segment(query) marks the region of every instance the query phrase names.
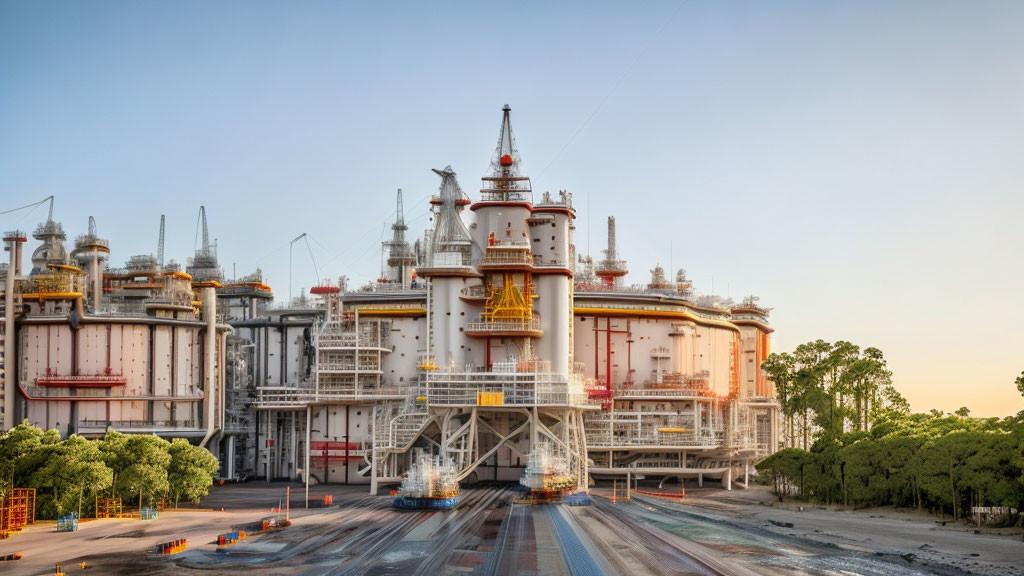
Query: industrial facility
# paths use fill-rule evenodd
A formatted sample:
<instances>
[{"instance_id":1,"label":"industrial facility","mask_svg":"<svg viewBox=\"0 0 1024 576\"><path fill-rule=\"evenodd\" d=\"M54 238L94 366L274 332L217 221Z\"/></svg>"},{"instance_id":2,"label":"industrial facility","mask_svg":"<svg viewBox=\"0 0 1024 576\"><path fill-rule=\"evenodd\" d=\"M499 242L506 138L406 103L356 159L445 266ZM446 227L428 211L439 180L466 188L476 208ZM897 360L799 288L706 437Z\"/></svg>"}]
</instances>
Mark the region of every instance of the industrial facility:
<instances>
[{"instance_id":1,"label":"industrial facility","mask_svg":"<svg viewBox=\"0 0 1024 576\"><path fill-rule=\"evenodd\" d=\"M260 273L225 280L201 207L202 243L184 267L163 260L163 219L156 255L131 256L121 269L110 266L112 249L89 217L88 231L68 246L63 226L50 216L31 235L38 243L26 272L22 261L29 234L18 230L3 234L9 262L0 277L4 294L0 348L3 376L2 430L24 421L62 433L98 436L109 430L189 438L218 455L223 479L264 478L367 485L372 492L399 484L419 453L451 463L458 482L518 481L533 454L552 455L575 490L586 490L594 480L642 476L668 482L713 479L727 488L748 482L753 464L779 447L779 409L773 387L760 368L770 349L769 311L752 296L737 304L719 297L695 295L684 271L653 269L648 283L627 285L628 265L617 249L615 219L608 217L608 243L602 259L577 254L574 238L576 211L569 191L534 193L514 140L509 106L503 107L497 147L477 195L464 193L451 166L435 170L440 185L430 201L433 226L410 242L399 189L391 239L384 243L386 270L374 283L351 289L344 280L323 283L278 305Z\"/></svg>"}]
</instances>

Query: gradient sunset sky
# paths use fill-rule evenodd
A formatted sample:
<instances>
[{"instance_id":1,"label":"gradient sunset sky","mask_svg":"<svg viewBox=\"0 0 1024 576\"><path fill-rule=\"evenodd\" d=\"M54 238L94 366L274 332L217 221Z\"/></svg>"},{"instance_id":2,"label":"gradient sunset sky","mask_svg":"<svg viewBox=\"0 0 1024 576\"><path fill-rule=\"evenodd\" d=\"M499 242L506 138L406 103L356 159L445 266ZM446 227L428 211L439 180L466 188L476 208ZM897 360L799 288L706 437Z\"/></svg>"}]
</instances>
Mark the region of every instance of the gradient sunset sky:
<instances>
[{"instance_id":1,"label":"gradient sunset sky","mask_svg":"<svg viewBox=\"0 0 1024 576\"><path fill-rule=\"evenodd\" d=\"M377 276L384 225L394 218L394 190L405 190L407 221L417 235L429 224L426 200L440 182L430 169L453 165L465 190L475 198L497 138L502 104L508 103L524 165L537 193L565 189L575 194L578 252L600 256L608 214L617 216L620 250L632 270L627 282L646 282L654 265L685 267L699 291L737 298L756 293L772 310L776 351L819 338L880 347L913 410L971 408L975 415L1004 416L1024 409L1013 380L1024 368L1021 247L1024 169L1024 4L1017 2L483 3L37 2L0 0L0 211L56 194L55 216L73 238L95 215L101 235L111 240L115 266L134 254L155 252L160 213L168 217L167 253L181 262L194 251L198 206L205 204L227 275L262 268L280 299L288 294L288 241L306 231L322 277L345 275L359 285ZM317 281L305 245L295 245L294 292ZM43 208L0 216L1 229L30 228L46 217Z\"/></svg>"}]
</instances>

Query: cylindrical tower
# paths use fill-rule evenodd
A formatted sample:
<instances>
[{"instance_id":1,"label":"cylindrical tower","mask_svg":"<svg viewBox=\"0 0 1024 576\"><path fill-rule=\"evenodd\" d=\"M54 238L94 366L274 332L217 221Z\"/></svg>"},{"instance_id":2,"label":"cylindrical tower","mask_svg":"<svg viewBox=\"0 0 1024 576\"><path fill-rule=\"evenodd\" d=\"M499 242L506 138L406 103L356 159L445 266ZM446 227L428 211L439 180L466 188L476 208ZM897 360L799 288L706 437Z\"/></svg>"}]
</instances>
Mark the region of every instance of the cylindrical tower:
<instances>
[{"instance_id":1,"label":"cylindrical tower","mask_svg":"<svg viewBox=\"0 0 1024 576\"><path fill-rule=\"evenodd\" d=\"M536 354L536 340L542 336L542 318L534 311L534 301L538 296L533 275L536 256L531 235L533 195L529 178L521 175L519 154L516 149L510 123L510 106L503 107L503 120L489 175L482 178L481 199L470 207L476 214L476 238L484 243L483 255L477 267L484 276L483 283L486 298L483 312L476 321L471 323L467 332L471 336L484 339L486 362L490 365L497 361L515 360L528 363L544 359ZM530 370L536 369L536 365L530 364Z\"/></svg>"},{"instance_id":2,"label":"cylindrical tower","mask_svg":"<svg viewBox=\"0 0 1024 576\"><path fill-rule=\"evenodd\" d=\"M550 361L552 372L567 375L572 371L573 292L572 277L573 225L572 221L575 217L570 195L564 191L554 200L548 192L544 194L540 203L535 205L529 222L531 241L534 251L534 267L533 274L539 296L537 304L540 312L544 334L537 342L537 353L540 358Z\"/></svg>"},{"instance_id":3,"label":"cylindrical tower","mask_svg":"<svg viewBox=\"0 0 1024 576\"><path fill-rule=\"evenodd\" d=\"M455 173L449 166L442 170L434 170L442 179L438 196L432 199L435 224L425 262L416 271L429 282L428 301L429 316L428 337L429 341L425 359L420 363L424 368L435 369L439 367L463 369L471 346L467 342L464 326L469 316L468 305L459 298L469 279L481 276L471 264L473 242L469 231L461 219L461 211L469 202L456 181Z\"/></svg>"},{"instance_id":4,"label":"cylindrical tower","mask_svg":"<svg viewBox=\"0 0 1024 576\"><path fill-rule=\"evenodd\" d=\"M103 290L103 271L110 252L107 240L97 237L95 219L90 215L88 234L80 235L76 240L72 256L77 262L80 267L86 270L88 281L88 290L87 297L94 312L100 309Z\"/></svg>"},{"instance_id":5,"label":"cylindrical tower","mask_svg":"<svg viewBox=\"0 0 1024 576\"><path fill-rule=\"evenodd\" d=\"M13 427L15 423L15 408L16 372L14 362L16 345L14 297L16 280L20 271L21 247L23 243L27 241L27 235L21 231L11 231L4 235L5 248L9 253L9 261L5 286L5 321L3 339L4 356L3 393L3 418L0 422L0 430L7 430Z\"/></svg>"}]
</instances>

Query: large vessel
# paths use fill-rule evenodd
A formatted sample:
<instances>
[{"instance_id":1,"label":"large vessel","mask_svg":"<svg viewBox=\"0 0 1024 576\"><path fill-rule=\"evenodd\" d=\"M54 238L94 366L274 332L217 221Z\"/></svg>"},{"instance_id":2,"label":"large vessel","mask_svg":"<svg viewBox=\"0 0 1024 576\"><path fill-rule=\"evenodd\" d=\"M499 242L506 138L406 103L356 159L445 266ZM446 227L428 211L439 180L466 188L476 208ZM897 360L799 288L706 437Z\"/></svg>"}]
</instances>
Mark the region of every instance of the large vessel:
<instances>
[{"instance_id":1,"label":"large vessel","mask_svg":"<svg viewBox=\"0 0 1024 576\"><path fill-rule=\"evenodd\" d=\"M447 510L456 507L460 499L459 489L454 462L444 460L439 456L418 451L414 463L407 472L393 501L393 508L408 510Z\"/></svg>"}]
</instances>

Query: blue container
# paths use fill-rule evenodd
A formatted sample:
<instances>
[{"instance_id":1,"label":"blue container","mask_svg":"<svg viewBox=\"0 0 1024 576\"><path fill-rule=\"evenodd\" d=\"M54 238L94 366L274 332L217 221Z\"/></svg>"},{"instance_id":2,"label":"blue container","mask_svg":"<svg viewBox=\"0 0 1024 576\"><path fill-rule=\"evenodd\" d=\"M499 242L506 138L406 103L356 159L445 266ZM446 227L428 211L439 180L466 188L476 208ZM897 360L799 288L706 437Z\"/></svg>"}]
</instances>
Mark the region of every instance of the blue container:
<instances>
[{"instance_id":1,"label":"blue container","mask_svg":"<svg viewBox=\"0 0 1024 576\"><path fill-rule=\"evenodd\" d=\"M154 509L148 508L143 508L140 513L140 520L153 520L158 518L158 511Z\"/></svg>"},{"instance_id":2,"label":"blue container","mask_svg":"<svg viewBox=\"0 0 1024 576\"><path fill-rule=\"evenodd\" d=\"M79 522L77 517L74 513L70 515L58 518L57 527L57 532L73 532L77 531Z\"/></svg>"}]
</instances>

